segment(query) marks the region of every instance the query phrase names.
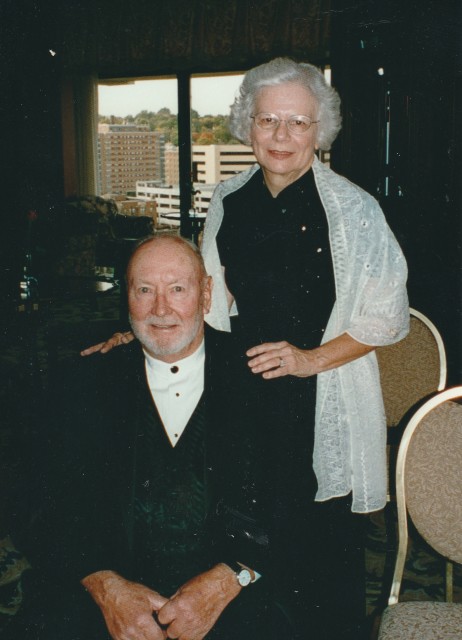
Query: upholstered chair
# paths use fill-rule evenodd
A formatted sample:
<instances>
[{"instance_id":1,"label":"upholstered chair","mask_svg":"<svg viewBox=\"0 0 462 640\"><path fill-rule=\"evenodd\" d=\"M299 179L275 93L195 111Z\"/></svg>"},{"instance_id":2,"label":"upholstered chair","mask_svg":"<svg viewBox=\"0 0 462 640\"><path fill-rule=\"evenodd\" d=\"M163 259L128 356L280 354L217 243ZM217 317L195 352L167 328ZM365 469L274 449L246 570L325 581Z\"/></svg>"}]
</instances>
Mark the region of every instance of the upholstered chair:
<instances>
[{"instance_id":1,"label":"upholstered chair","mask_svg":"<svg viewBox=\"0 0 462 640\"><path fill-rule=\"evenodd\" d=\"M451 563L462 563L462 385L439 393L423 404L410 419L402 438L398 454L396 473L396 493L398 513L399 544L388 608L383 613L378 640L462 640L462 603L444 602L398 602L408 548L408 520L411 520L416 530L432 548ZM452 600L452 592L448 596Z\"/></svg>"}]
</instances>

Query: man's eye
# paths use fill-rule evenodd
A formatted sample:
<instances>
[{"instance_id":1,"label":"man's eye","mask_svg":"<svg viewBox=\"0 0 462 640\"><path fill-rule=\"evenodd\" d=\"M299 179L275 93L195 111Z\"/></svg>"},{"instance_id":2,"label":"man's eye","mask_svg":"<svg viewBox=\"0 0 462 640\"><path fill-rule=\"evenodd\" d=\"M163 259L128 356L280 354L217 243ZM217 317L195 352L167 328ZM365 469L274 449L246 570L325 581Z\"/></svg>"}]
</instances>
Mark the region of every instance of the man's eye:
<instances>
[{"instance_id":1,"label":"man's eye","mask_svg":"<svg viewBox=\"0 0 462 640\"><path fill-rule=\"evenodd\" d=\"M141 287L140 290L141 293L149 293L150 289L147 287Z\"/></svg>"},{"instance_id":2,"label":"man's eye","mask_svg":"<svg viewBox=\"0 0 462 640\"><path fill-rule=\"evenodd\" d=\"M173 288L174 293L175 292L180 292L184 291L184 287L183 287L179 285L175 286Z\"/></svg>"}]
</instances>

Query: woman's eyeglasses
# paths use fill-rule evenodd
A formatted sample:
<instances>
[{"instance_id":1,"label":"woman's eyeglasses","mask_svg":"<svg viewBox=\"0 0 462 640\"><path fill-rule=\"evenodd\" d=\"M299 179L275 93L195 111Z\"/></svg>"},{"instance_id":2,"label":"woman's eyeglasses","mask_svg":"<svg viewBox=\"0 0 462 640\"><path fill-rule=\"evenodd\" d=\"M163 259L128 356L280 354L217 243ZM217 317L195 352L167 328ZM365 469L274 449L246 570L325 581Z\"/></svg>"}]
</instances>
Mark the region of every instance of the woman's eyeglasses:
<instances>
[{"instance_id":1,"label":"woman's eyeglasses","mask_svg":"<svg viewBox=\"0 0 462 640\"><path fill-rule=\"evenodd\" d=\"M288 130L292 133L297 134L305 134L313 123L318 123L319 121L312 120L309 116L299 115L294 115L285 120L281 119L275 114L263 112L250 116L254 121L257 127L263 130L273 130L278 128L282 122L285 122Z\"/></svg>"}]
</instances>

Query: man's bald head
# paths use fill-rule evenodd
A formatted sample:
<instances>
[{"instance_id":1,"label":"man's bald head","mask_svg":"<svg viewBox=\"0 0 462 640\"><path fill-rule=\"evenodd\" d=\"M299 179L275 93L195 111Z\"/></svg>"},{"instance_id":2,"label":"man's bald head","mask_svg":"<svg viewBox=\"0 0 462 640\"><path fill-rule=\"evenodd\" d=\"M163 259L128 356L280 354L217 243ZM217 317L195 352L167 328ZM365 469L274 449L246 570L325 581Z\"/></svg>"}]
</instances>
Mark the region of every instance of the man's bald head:
<instances>
[{"instance_id":1,"label":"man's bald head","mask_svg":"<svg viewBox=\"0 0 462 640\"><path fill-rule=\"evenodd\" d=\"M210 308L212 283L211 278L207 276L201 255L197 247L190 242L178 236L169 234L161 234L142 242L132 254L127 269L127 279L130 321L135 335L152 356L167 362L173 362L192 354L199 346L203 338L203 318Z\"/></svg>"}]
</instances>

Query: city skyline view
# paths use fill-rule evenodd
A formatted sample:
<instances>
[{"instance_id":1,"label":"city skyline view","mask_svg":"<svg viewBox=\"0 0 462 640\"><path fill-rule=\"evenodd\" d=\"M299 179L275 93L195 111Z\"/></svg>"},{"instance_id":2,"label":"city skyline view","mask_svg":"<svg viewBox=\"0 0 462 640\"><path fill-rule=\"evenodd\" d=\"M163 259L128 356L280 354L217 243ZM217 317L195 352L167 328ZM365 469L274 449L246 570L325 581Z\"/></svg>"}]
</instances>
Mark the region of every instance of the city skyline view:
<instances>
[{"instance_id":1,"label":"city skyline view","mask_svg":"<svg viewBox=\"0 0 462 640\"><path fill-rule=\"evenodd\" d=\"M178 110L177 99L177 83L175 78L165 78L167 79L139 80L127 84L113 85L106 85L100 84L98 88L98 114L107 116L125 117L129 115L134 116L143 110L156 112L163 108L168 108L172 113L176 114ZM211 115L228 115L230 106L233 102L242 79L242 73L222 76L196 76L191 79L191 101L192 107L200 116Z\"/></svg>"}]
</instances>

